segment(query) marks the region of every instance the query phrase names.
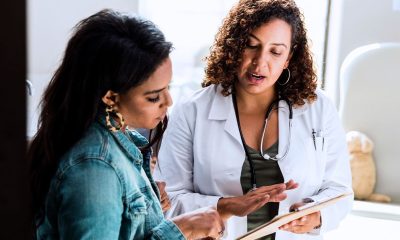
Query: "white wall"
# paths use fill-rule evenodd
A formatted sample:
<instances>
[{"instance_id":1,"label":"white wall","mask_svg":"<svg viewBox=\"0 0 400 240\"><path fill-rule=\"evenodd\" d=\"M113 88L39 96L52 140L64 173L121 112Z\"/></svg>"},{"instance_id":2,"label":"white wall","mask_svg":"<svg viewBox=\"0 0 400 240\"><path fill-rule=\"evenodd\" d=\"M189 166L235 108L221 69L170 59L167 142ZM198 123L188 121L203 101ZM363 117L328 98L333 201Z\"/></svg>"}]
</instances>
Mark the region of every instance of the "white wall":
<instances>
[{"instance_id":1,"label":"white wall","mask_svg":"<svg viewBox=\"0 0 400 240\"><path fill-rule=\"evenodd\" d=\"M355 49L368 44L388 42L400 42L400 10L395 11L394 7L400 0L332 0L331 26L328 41L327 72L326 73L326 89L328 93L334 100L338 107L341 102L339 84L340 68L347 55ZM384 134L388 125L377 124L374 131L361 126L364 124L372 124L373 118L368 119L362 118L363 122L355 123L361 114L357 112L353 115L348 117L354 124L350 126L344 117L342 120L346 130L359 130L369 135L375 143L375 147L373 155L376 161L382 164L377 164L377 192L385 193L393 196L394 201L399 202L398 198L399 194L397 188L391 188L387 186L387 179L392 177L397 172L392 169L398 169L398 164L392 159L386 160L385 154L381 153L382 149L394 146L388 146L387 142L379 142L378 135L373 136L370 132ZM359 82L356 88L360 93L367 93L361 89L365 89L368 86L363 82ZM383 70L375 64L376 69L372 69L375 73ZM372 80L372 86L375 80L377 85L381 80L377 77ZM370 113L375 114L379 114L375 111L369 106ZM394 94L385 93L391 96ZM384 73L379 75L383 77Z\"/></svg>"},{"instance_id":2,"label":"white wall","mask_svg":"<svg viewBox=\"0 0 400 240\"><path fill-rule=\"evenodd\" d=\"M356 48L370 43L387 42L400 42L400 11L394 11L393 6L400 0L332 0L331 23L330 33L328 39L327 65L326 76L326 90L338 106L339 102L339 91L338 87L340 66L347 55Z\"/></svg>"},{"instance_id":3,"label":"white wall","mask_svg":"<svg viewBox=\"0 0 400 240\"><path fill-rule=\"evenodd\" d=\"M28 97L28 112L27 116L28 130L27 136L30 137L36 132L37 116L38 111L37 106L41 97L43 90L61 61L62 56L68 40L69 40L72 28L81 20L104 8L109 8L124 12L137 12L138 8L138 0L115 0L111 1L101 0L86 0L82 1L72 0L29 0L27 2L28 56L28 74L27 78L33 83L33 95Z\"/></svg>"},{"instance_id":4,"label":"white wall","mask_svg":"<svg viewBox=\"0 0 400 240\"><path fill-rule=\"evenodd\" d=\"M186 97L191 95L194 90L201 88L201 83L204 76L204 62L200 60L209 54L209 47L213 44L214 38L224 18L232 7L239 0L170 0L166 1L160 0L139 0L139 14L151 20L165 33L167 39L172 42L174 46L174 50L171 54L173 65L173 77L171 87L171 94L175 104ZM314 56L314 59L319 75L321 71L325 33L325 24L327 4L328 0L295 0L302 13L304 13L306 26L308 31L308 35ZM172 109L176 104L169 108Z\"/></svg>"},{"instance_id":5,"label":"white wall","mask_svg":"<svg viewBox=\"0 0 400 240\"><path fill-rule=\"evenodd\" d=\"M70 36L71 30L79 21L102 9L107 8L127 12L137 12L137 1L133 0L115 0L111 1L101 0L87 0L83 1L69 0L27 0L28 8L28 23L28 74L46 74L54 71L57 66L62 55L63 51Z\"/></svg>"},{"instance_id":6,"label":"white wall","mask_svg":"<svg viewBox=\"0 0 400 240\"><path fill-rule=\"evenodd\" d=\"M305 26L307 31L307 35L309 39L309 42L314 59L314 63L316 67L317 71L318 78L321 79L321 73L323 62L323 55L325 40L325 32L326 24L327 8L328 0L317 0L319 1L311 0L296 0L296 3L304 15Z\"/></svg>"}]
</instances>

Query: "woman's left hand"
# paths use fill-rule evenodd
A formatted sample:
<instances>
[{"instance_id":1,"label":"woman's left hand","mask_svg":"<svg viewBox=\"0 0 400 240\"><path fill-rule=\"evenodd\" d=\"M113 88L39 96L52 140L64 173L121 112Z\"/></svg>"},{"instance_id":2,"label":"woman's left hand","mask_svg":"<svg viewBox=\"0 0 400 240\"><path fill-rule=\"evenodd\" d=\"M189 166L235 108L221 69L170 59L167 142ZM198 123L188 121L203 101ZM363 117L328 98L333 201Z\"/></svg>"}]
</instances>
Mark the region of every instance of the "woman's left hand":
<instances>
[{"instance_id":1,"label":"woman's left hand","mask_svg":"<svg viewBox=\"0 0 400 240\"><path fill-rule=\"evenodd\" d=\"M160 193L160 197L162 209L163 212L167 211L171 207L169 198L165 190L166 183L164 182L157 182L156 180L156 183L158 187Z\"/></svg>"},{"instance_id":2,"label":"woman's left hand","mask_svg":"<svg viewBox=\"0 0 400 240\"><path fill-rule=\"evenodd\" d=\"M321 216L320 211L318 211L302 217L298 219L292 221L279 227L280 230L288 231L293 233L300 234L311 232L314 228L319 227L321 224Z\"/></svg>"}]
</instances>

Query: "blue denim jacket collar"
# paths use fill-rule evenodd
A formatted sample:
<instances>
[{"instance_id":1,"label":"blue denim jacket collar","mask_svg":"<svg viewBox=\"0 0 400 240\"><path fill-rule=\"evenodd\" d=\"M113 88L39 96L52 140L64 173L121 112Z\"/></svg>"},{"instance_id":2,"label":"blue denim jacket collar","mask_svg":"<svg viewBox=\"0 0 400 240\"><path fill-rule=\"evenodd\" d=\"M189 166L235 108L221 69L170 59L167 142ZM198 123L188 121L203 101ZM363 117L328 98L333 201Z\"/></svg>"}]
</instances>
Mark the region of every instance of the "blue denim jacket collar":
<instances>
[{"instance_id":1,"label":"blue denim jacket collar","mask_svg":"<svg viewBox=\"0 0 400 240\"><path fill-rule=\"evenodd\" d=\"M114 137L118 143L122 146L124 150L132 156L134 163L138 165L142 165L143 161L143 154L148 154L149 151L151 156L151 150L146 151L142 152L139 148L146 146L149 142L146 138L134 130L125 129L125 131L120 130L115 132L109 130L106 124L105 115L100 113L97 118L97 122L103 127L107 129ZM112 123L115 124L115 120L111 118Z\"/></svg>"},{"instance_id":2,"label":"blue denim jacket collar","mask_svg":"<svg viewBox=\"0 0 400 240\"><path fill-rule=\"evenodd\" d=\"M97 122L104 128L111 133L116 140L131 157L133 162L138 168L143 167L144 170L151 184L153 189L155 192L157 197L160 199L160 194L155 182L151 174L150 164L150 160L152 155L152 149L142 151L138 148L146 146L149 143L147 139L138 132L134 130L125 129L125 132L121 131L113 132L108 129L105 118L105 114L99 114L97 118ZM114 119L110 119L114 125L116 123Z\"/></svg>"}]
</instances>

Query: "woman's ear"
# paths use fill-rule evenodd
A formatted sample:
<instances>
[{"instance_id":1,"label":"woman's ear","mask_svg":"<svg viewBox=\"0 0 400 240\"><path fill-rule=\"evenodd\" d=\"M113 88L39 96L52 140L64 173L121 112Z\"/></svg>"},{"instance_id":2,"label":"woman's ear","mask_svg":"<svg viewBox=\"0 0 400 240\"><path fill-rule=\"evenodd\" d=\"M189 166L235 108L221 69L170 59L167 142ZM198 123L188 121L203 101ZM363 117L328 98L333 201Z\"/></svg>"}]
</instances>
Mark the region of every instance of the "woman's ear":
<instances>
[{"instance_id":1,"label":"woman's ear","mask_svg":"<svg viewBox=\"0 0 400 240\"><path fill-rule=\"evenodd\" d=\"M104 103L108 106L113 106L117 104L118 100L118 94L110 90L108 90L104 96L102 98L103 103Z\"/></svg>"},{"instance_id":2,"label":"woman's ear","mask_svg":"<svg viewBox=\"0 0 400 240\"><path fill-rule=\"evenodd\" d=\"M289 64L293 54L293 52L290 52L290 53L285 63L284 68L284 69L288 68Z\"/></svg>"},{"instance_id":3,"label":"woman's ear","mask_svg":"<svg viewBox=\"0 0 400 240\"><path fill-rule=\"evenodd\" d=\"M289 60L287 60L284 65L283 70L288 68L289 64Z\"/></svg>"}]
</instances>

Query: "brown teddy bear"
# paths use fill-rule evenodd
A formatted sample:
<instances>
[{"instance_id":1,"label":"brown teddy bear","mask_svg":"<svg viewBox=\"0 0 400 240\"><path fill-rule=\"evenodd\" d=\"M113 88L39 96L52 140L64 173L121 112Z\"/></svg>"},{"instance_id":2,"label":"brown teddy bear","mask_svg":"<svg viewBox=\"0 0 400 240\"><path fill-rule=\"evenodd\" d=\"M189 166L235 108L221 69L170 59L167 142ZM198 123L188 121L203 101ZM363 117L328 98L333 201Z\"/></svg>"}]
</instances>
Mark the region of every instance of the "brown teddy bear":
<instances>
[{"instance_id":1,"label":"brown teddy bear","mask_svg":"<svg viewBox=\"0 0 400 240\"><path fill-rule=\"evenodd\" d=\"M373 142L364 134L360 132L356 131L349 131L346 136L347 144L350 156L350 160L352 175L352 185L354 193L355 198L361 200L365 200L377 202L389 202L392 200L389 196L381 194L373 193L375 187L376 179L376 170L374 161L372 155L373 146Z\"/></svg>"}]
</instances>

